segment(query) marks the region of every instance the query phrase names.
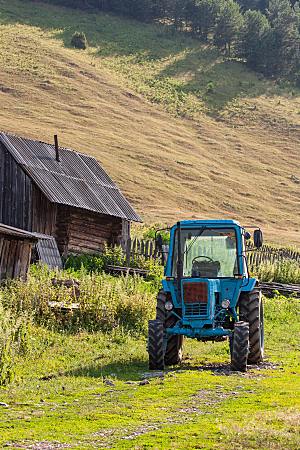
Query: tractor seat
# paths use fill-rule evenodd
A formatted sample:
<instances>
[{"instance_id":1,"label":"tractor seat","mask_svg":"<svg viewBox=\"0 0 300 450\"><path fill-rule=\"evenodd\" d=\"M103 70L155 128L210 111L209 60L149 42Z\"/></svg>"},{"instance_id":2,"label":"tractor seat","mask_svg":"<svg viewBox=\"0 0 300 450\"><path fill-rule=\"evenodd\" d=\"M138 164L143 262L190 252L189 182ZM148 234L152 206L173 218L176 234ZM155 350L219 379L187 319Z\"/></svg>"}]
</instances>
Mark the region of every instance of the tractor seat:
<instances>
[{"instance_id":1,"label":"tractor seat","mask_svg":"<svg viewBox=\"0 0 300 450\"><path fill-rule=\"evenodd\" d=\"M220 269L221 266L219 261L196 261L193 263L192 270L192 277L199 278L217 278L219 273Z\"/></svg>"}]
</instances>

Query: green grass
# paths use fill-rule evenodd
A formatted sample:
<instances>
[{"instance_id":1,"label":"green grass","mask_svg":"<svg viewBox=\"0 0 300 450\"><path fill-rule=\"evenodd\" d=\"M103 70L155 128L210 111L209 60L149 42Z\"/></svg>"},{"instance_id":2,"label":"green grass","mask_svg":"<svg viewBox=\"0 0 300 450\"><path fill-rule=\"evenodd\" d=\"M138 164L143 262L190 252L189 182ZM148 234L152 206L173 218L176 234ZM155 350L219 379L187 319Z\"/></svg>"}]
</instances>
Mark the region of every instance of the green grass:
<instances>
[{"instance_id":1,"label":"green grass","mask_svg":"<svg viewBox=\"0 0 300 450\"><path fill-rule=\"evenodd\" d=\"M52 331L43 327L30 325L27 358L18 356L16 360L16 378L11 384L0 389L0 401L7 403L7 408L0 406L0 447L10 444L14 449L23 444L25 448L46 441L54 446L55 442L69 444L70 448L163 449L227 448L240 449L299 449L299 360L297 356L298 336L297 316L300 306L296 299L277 297L265 300L266 332L266 366L253 368L246 374L228 372L229 353L227 343L200 343L188 340L185 347L185 357L182 367L173 369L150 379L147 385L138 384L148 371L147 366L146 341L144 337L132 337L130 332L116 330L106 334L101 332L89 333L84 331L74 334ZM113 386L107 384L106 380L113 381Z\"/></svg>"}]
</instances>

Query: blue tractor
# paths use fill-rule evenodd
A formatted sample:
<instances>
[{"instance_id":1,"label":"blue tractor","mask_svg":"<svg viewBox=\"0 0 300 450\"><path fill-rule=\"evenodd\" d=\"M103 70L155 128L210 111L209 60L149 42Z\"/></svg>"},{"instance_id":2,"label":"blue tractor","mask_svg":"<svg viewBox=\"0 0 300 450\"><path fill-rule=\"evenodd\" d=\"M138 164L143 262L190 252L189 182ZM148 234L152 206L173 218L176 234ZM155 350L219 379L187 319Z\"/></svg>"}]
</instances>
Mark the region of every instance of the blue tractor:
<instances>
[{"instance_id":1,"label":"blue tractor","mask_svg":"<svg viewBox=\"0 0 300 450\"><path fill-rule=\"evenodd\" d=\"M165 269L165 277L162 282L163 289L157 295L156 320L149 320L148 349L150 370L163 370L166 366L181 363L184 337L194 338L200 341L217 341L229 339L232 370L245 371L248 364L255 364L263 361L264 341L263 308L261 291L257 288L257 279L249 277L245 245L245 240L250 239L251 234L237 222L232 220L195 220L179 222L170 229L170 241L168 257ZM255 247L260 248L264 242L261 229L256 229L253 234Z\"/></svg>"}]
</instances>

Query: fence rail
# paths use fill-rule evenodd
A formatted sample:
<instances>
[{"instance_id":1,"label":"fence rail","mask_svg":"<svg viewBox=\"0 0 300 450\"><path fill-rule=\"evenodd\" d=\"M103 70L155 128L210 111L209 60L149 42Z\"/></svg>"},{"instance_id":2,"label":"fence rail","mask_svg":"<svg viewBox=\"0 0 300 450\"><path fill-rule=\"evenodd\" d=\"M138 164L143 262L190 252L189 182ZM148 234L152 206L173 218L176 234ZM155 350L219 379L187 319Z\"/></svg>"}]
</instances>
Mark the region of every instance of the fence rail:
<instances>
[{"instance_id":1,"label":"fence rail","mask_svg":"<svg viewBox=\"0 0 300 450\"><path fill-rule=\"evenodd\" d=\"M249 266L253 268L266 263L276 263L288 260L297 261L300 265L300 251L282 247L280 248L269 245L264 245L259 249L255 248L252 242L246 242L246 253ZM142 257L146 259L152 259L161 260L163 264L165 263L168 255L169 249L169 245L163 245L162 250L158 248L153 240L143 240L135 238L136 239L129 239L122 243L122 247L125 255L126 255L126 265L130 266L131 262L139 257Z\"/></svg>"}]
</instances>

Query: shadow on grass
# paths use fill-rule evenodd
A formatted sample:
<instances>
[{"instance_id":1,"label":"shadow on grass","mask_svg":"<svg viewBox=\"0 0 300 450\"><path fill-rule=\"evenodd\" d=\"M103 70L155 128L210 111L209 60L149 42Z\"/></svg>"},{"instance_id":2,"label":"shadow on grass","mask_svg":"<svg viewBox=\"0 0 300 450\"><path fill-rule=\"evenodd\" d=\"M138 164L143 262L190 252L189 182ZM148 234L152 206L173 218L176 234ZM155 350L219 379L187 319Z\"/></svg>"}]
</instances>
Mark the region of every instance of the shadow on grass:
<instances>
[{"instance_id":1,"label":"shadow on grass","mask_svg":"<svg viewBox=\"0 0 300 450\"><path fill-rule=\"evenodd\" d=\"M148 369L147 363L141 359L136 358L127 361L121 360L117 360L114 362L107 364L101 364L101 359L96 359L90 364L83 366L79 366L68 371L46 375L40 378L41 381L47 381L61 377L83 377L115 380L126 381L137 381L142 379L142 374L146 372Z\"/></svg>"},{"instance_id":2,"label":"shadow on grass","mask_svg":"<svg viewBox=\"0 0 300 450\"><path fill-rule=\"evenodd\" d=\"M134 360L122 361L117 361L105 365L101 365L101 362L97 363L96 361L89 365L83 367L79 367L68 372L64 374L70 376L80 377L103 378L110 378L118 380L126 381L133 380L131 381L141 380L141 373L147 371L147 366L146 362L139 359L132 359Z\"/></svg>"},{"instance_id":3,"label":"shadow on grass","mask_svg":"<svg viewBox=\"0 0 300 450\"><path fill-rule=\"evenodd\" d=\"M278 365L269 361L263 361L263 362L255 364L248 365L246 372L242 372L233 370L230 363L207 363L196 365L187 363L183 363L179 370L187 370L203 372L201 371L210 372L214 375L223 375L227 376L232 375L240 375L248 377L254 377L258 375L252 371L257 370L264 370L268 369L270 370L277 369Z\"/></svg>"},{"instance_id":4,"label":"shadow on grass","mask_svg":"<svg viewBox=\"0 0 300 450\"><path fill-rule=\"evenodd\" d=\"M209 44L192 48L184 54L184 58L178 59L167 66L159 75L162 79L172 77L184 80L184 82L180 87L185 94L193 94L203 102L213 112L220 111L234 100L240 98L247 97L254 98L267 93L267 81L263 76L251 71L241 62L234 59L230 59L223 57L217 49Z\"/></svg>"},{"instance_id":5,"label":"shadow on grass","mask_svg":"<svg viewBox=\"0 0 300 450\"><path fill-rule=\"evenodd\" d=\"M141 381L146 376L146 378L159 377L169 373L178 373L188 371L203 372L209 372L214 375L225 376L236 375L250 377L256 377L259 370L273 370L278 368L278 365L268 361L257 364L249 365L246 372L241 372L232 370L230 363L226 362L222 363L202 363L197 364L184 362L178 366L171 366L164 371L149 371L147 361L137 358L127 360L129 361L120 360L107 364L101 364L100 359L96 359L91 363L84 366L79 366L68 371L51 374L41 377L40 380L47 381L61 377L77 377L98 378L102 380Z\"/></svg>"}]
</instances>

